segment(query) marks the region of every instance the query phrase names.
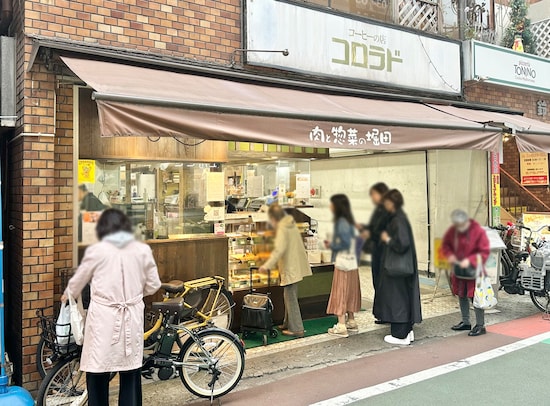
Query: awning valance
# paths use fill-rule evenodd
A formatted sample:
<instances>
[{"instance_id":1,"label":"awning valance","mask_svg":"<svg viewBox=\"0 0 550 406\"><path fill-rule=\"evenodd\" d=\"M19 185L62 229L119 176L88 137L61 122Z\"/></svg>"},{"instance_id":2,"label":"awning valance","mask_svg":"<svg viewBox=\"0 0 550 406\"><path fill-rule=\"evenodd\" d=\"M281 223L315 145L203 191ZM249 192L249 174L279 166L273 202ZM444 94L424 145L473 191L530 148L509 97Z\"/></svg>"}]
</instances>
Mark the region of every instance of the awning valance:
<instances>
[{"instance_id":1,"label":"awning valance","mask_svg":"<svg viewBox=\"0 0 550 406\"><path fill-rule=\"evenodd\" d=\"M355 97L311 92L256 84L94 60L62 57L67 66L82 80L95 90L94 96L97 102L102 136L190 136L204 139L245 141L315 147L348 148L386 150L463 149L498 150L501 140L501 128L498 120L476 120L466 116L473 110L455 108L464 116L419 103L377 100Z\"/></svg>"}]
</instances>

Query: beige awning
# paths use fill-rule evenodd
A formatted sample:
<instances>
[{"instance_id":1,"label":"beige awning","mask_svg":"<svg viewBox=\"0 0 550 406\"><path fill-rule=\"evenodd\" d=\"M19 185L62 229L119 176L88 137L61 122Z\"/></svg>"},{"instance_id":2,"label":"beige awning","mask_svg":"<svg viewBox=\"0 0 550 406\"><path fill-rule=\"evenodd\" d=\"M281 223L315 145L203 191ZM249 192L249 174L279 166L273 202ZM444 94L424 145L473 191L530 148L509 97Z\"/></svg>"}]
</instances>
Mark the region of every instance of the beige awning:
<instances>
[{"instance_id":1,"label":"beige awning","mask_svg":"<svg viewBox=\"0 0 550 406\"><path fill-rule=\"evenodd\" d=\"M515 136L518 149L522 152L535 152L537 151L550 152L550 124L518 115L507 114L468 109L451 106L431 105L432 108L449 114L453 116L469 120L474 122L487 124L493 127L499 127Z\"/></svg>"},{"instance_id":2,"label":"beige awning","mask_svg":"<svg viewBox=\"0 0 550 406\"><path fill-rule=\"evenodd\" d=\"M474 149L498 151L501 141L501 128L491 124L486 120L479 121L435 109L430 106L419 103L377 100L356 97L319 93L229 80L93 60L62 57L67 66L82 80L95 90L94 95L98 108L102 136L189 136L205 139L283 144L310 147L350 148L380 150ZM468 114L473 110L457 109Z\"/></svg>"}]
</instances>

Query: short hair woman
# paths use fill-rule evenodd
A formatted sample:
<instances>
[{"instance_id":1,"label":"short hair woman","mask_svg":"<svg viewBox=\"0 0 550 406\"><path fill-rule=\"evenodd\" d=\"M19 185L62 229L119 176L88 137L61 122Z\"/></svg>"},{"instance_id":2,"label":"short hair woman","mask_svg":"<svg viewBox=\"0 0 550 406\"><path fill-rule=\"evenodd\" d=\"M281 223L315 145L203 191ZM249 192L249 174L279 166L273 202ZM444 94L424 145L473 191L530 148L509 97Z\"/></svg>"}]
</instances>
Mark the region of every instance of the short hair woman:
<instances>
[{"instance_id":1,"label":"short hair woman","mask_svg":"<svg viewBox=\"0 0 550 406\"><path fill-rule=\"evenodd\" d=\"M109 404L109 377L112 372L119 372L120 379L119 394L119 406L140 406L142 402L141 381L141 370L143 354L144 308L143 297L154 294L161 286L156 264L149 246L134 239L131 222L123 212L115 209L108 209L103 212L97 223L96 231L99 242L88 247L75 274L70 280L62 298L63 303L69 294L73 297L78 297L86 284L91 283L91 301L87 315L80 368L87 373L88 406L104 406Z\"/></svg>"},{"instance_id":2,"label":"short hair woman","mask_svg":"<svg viewBox=\"0 0 550 406\"><path fill-rule=\"evenodd\" d=\"M391 324L391 335L385 336L384 340L391 344L408 345L414 340L413 325L422 321L420 294L418 275L417 255L411 225L403 209L404 201L402 194L398 190L394 189L385 194L383 200L384 206L390 216L386 231L382 232L381 239L385 245L382 262L382 266L375 298L373 313L378 320ZM395 265L394 258L399 258L401 263L405 264L406 271L405 276L397 274L396 269L392 269Z\"/></svg>"}]
</instances>

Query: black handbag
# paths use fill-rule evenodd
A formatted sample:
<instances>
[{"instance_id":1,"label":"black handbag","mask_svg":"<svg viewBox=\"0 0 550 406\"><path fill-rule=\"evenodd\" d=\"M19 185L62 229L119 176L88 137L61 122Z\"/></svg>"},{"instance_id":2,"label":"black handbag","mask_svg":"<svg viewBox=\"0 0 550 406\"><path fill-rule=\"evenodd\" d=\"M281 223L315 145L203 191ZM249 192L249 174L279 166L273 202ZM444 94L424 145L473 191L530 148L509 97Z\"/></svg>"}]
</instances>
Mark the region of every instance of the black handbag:
<instances>
[{"instance_id":1,"label":"black handbag","mask_svg":"<svg viewBox=\"0 0 550 406\"><path fill-rule=\"evenodd\" d=\"M412 263L412 258L411 253L409 248L405 253L401 254L396 253L388 249L385 256L384 263L384 269L388 276L395 278L402 278L412 276L414 273L414 267Z\"/></svg>"},{"instance_id":2,"label":"black handbag","mask_svg":"<svg viewBox=\"0 0 550 406\"><path fill-rule=\"evenodd\" d=\"M460 279L469 280L475 280L476 278L477 273L477 269L472 266L471 265L466 268L462 268L459 264L455 264L453 270L456 278Z\"/></svg>"}]
</instances>

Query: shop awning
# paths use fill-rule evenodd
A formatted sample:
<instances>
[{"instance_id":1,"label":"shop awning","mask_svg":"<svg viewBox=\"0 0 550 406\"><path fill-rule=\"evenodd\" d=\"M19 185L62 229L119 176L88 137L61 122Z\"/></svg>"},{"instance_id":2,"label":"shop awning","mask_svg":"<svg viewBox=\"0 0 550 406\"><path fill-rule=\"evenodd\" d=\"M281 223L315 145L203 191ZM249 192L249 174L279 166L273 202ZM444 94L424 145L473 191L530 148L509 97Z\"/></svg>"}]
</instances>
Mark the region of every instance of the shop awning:
<instances>
[{"instance_id":1,"label":"shop awning","mask_svg":"<svg viewBox=\"0 0 550 406\"><path fill-rule=\"evenodd\" d=\"M537 151L550 152L550 124L540 121L531 119L523 116L478 110L459 108L453 106L429 105L435 109L447 113L453 116L469 120L474 122L487 124L493 127L498 127L515 136L518 149L522 152L535 152Z\"/></svg>"},{"instance_id":2,"label":"shop awning","mask_svg":"<svg viewBox=\"0 0 550 406\"><path fill-rule=\"evenodd\" d=\"M82 80L95 90L94 97L97 102L102 136L190 136L204 139L269 143L314 147L349 148L387 150L463 149L498 150L501 142L501 127L498 120L468 116L475 110L455 108L459 114L419 103L368 99L357 97L318 93L256 84L94 60L62 57L67 66ZM532 144L538 146L538 139L522 138L530 151ZM550 141L542 144L550 151ZM542 137L538 132L526 136ZM485 113L493 117L497 113Z\"/></svg>"}]
</instances>

